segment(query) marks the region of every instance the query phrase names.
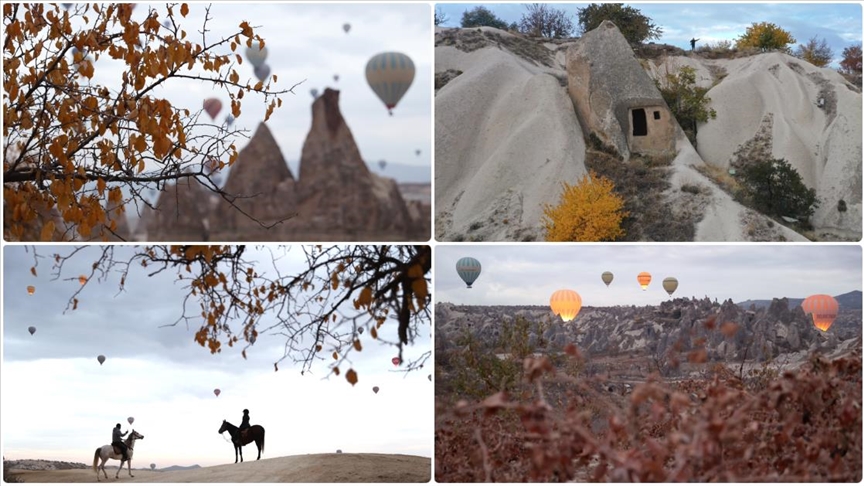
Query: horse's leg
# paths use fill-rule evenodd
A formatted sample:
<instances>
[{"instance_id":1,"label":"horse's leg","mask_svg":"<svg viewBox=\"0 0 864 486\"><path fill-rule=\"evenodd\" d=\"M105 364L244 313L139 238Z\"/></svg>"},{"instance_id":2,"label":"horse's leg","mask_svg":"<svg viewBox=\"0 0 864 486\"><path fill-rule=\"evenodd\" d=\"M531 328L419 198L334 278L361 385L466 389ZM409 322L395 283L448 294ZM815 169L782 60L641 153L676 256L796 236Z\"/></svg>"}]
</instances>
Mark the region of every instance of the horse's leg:
<instances>
[{"instance_id":1,"label":"horse's leg","mask_svg":"<svg viewBox=\"0 0 864 486\"><path fill-rule=\"evenodd\" d=\"M104 475L105 479L108 479L107 472L105 469L105 465L109 459L110 458L110 454L107 456L102 456L101 459L101 469Z\"/></svg>"},{"instance_id":2,"label":"horse's leg","mask_svg":"<svg viewBox=\"0 0 864 486\"><path fill-rule=\"evenodd\" d=\"M127 464L128 472L130 477L134 477L134 476L131 472L131 457L130 455L128 462L127 460Z\"/></svg>"},{"instance_id":3,"label":"horse's leg","mask_svg":"<svg viewBox=\"0 0 864 486\"><path fill-rule=\"evenodd\" d=\"M238 461L238 451L239 449L235 442L234 446L235 452L235 465Z\"/></svg>"},{"instance_id":4,"label":"horse's leg","mask_svg":"<svg viewBox=\"0 0 864 486\"><path fill-rule=\"evenodd\" d=\"M119 472L121 471L125 461L122 459L122 455L120 459L121 462L115 475L115 479L119 479Z\"/></svg>"},{"instance_id":5,"label":"horse's leg","mask_svg":"<svg viewBox=\"0 0 864 486\"><path fill-rule=\"evenodd\" d=\"M240 456L240 461L242 464L243 460L242 450L242 446L241 444L238 448Z\"/></svg>"}]
</instances>

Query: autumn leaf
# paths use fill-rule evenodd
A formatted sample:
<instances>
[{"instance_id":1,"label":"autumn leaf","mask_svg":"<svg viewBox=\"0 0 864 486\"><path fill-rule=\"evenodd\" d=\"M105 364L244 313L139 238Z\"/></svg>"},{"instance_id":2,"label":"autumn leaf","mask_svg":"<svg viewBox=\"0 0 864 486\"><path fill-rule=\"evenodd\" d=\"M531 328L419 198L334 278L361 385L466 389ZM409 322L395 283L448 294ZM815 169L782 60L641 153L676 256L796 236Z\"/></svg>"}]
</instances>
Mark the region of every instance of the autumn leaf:
<instances>
[{"instance_id":1,"label":"autumn leaf","mask_svg":"<svg viewBox=\"0 0 864 486\"><path fill-rule=\"evenodd\" d=\"M188 4L184 3L181 6L180 14L184 17L188 16L189 10Z\"/></svg>"},{"instance_id":2,"label":"autumn leaf","mask_svg":"<svg viewBox=\"0 0 864 486\"><path fill-rule=\"evenodd\" d=\"M358 382L358 378L357 374L353 369L349 369L346 373L346 379L350 384L354 385Z\"/></svg>"},{"instance_id":3,"label":"autumn leaf","mask_svg":"<svg viewBox=\"0 0 864 486\"><path fill-rule=\"evenodd\" d=\"M354 340L353 345L354 349L358 351L362 351L362 346L360 341L358 340Z\"/></svg>"}]
</instances>

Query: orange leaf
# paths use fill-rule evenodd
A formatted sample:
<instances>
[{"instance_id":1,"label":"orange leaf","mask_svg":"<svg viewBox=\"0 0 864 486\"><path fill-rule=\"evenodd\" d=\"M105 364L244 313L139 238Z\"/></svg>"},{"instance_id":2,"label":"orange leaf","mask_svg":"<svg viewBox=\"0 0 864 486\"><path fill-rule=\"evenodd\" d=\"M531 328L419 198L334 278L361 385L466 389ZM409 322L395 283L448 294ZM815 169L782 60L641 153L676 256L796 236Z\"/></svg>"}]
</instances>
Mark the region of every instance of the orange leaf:
<instances>
[{"instance_id":1,"label":"orange leaf","mask_svg":"<svg viewBox=\"0 0 864 486\"><path fill-rule=\"evenodd\" d=\"M181 9L180 11L182 16L185 17L188 15L189 11L189 9L188 4L185 3L181 5Z\"/></svg>"},{"instance_id":2,"label":"orange leaf","mask_svg":"<svg viewBox=\"0 0 864 486\"><path fill-rule=\"evenodd\" d=\"M350 384L355 385L358 381L357 373L352 369L349 369L346 373L346 379Z\"/></svg>"},{"instance_id":3,"label":"orange leaf","mask_svg":"<svg viewBox=\"0 0 864 486\"><path fill-rule=\"evenodd\" d=\"M53 220L49 220L44 226L41 232L40 239L42 241L51 241L54 231L55 225Z\"/></svg>"}]
</instances>

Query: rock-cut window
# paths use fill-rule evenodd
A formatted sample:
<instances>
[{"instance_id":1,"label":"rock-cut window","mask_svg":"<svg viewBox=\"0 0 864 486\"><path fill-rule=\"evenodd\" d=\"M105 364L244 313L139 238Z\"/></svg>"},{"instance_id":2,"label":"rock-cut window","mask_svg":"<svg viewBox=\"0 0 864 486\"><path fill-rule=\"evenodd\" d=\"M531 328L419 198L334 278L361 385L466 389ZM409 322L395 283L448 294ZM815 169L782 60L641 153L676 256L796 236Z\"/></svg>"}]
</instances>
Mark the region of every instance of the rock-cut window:
<instances>
[{"instance_id":1,"label":"rock-cut window","mask_svg":"<svg viewBox=\"0 0 864 486\"><path fill-rule=\"evenodd\" d=\"M645 109L642 108L632 109L632 136L647 136L647 122Z\"/></svg>"}]
</instances>

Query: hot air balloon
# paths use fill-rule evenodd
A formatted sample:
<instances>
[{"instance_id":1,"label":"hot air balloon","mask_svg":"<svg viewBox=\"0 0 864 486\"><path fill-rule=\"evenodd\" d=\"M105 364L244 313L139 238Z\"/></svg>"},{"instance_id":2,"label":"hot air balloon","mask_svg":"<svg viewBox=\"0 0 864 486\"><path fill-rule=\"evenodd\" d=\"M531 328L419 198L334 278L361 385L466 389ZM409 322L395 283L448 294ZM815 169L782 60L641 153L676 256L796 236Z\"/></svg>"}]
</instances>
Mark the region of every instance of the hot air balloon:
<instances>
[{"instance_id":1,"label":"hot air balloon","mask_svg":"<svg viewBox=\"0 0 864 486\"><path fill-rule=\"evenodd\" d=\"M215 120L215 118L222 109L222 104L220 100L216 98L207 98L203 103L203 107L210 117Z\"/></svg>"},{"instance_id":2,"label":"hot air balloon","mask_svg":"<svg viewBox=\"0 0 864 486\"><path fill-rule=\"evenodd\" d=\"M668 277L663 280L662 285L664 289L668 293L670 297L674 293L678 286L678 282L676 278L672 277Z\"/></svg>"},{"instance_id":3,"label":"hot air balloon","mask_svg":"<svg viewBox=\"0 0 864 486\"><path fill-rule=\"evenodd\" d=\"M131 425L134 421L135 420L133 416L132 418L131 416L127 418L127 422Z\"/></svg>"},{"instance_id":4,"label":"hot air balloon","mask_svg":"<svg viewBox=\"0 0 864 486\"><path fill-rule=\"evenodd\" d=\"M269 77L271 73L271 67L267 64L263 64L254 68L254 73L257 78L261 81L265 81Z\"/></svg>"},{"instance_id":5,"label":"hot air balloon","mask_svg":"<svg viewBox=\"0 0 864 486\"><path fill-rule=\"evenodd\" d=\"M317 98L318 94L318 90L314 88L312 88L311 90L310 88L310 93L313 98Z\"/></svg>"},{"instance_id":6,"label":"hot air balloon","mask_svg":"<svg viewBox=\"0 0 864 486\"><path fill-rule=\"evenodd\" d=\"M29 295L33 295L35 292L35 287L33 286L27 286L27 291Z\"/></svg>"},{"instance_id":7,"label":"hot air balloon","mask_svg":"<svg viewBox=\"0 0 864 486\"><path fill-rule=\"evenodd\" d=\"M431 374L429 375L428 376L429 381L432 381L432 377Z\"/></svg>"},{"instance_id":8,"label":"hot air balloon","mask_svg":"<svg viewBox=\"0 0 864 486\"><path fill-rule=\"evenodd\" d=\"M352 26L348 23L345 23L342 27L344 31L346 34L350 31L351 27Z\"/></svg>"},{"instance_id":9,"label":"hot air balloon","mask_svg":"<svg viewBox=\"0 0 864 486\"><path fill-rule=\"evenodd\" d=\"M155 470L156 464L154 463L152 463L150 464L151 470Z\"/></svg>"},{"instance_id":10,"label":"hot air balloon","mask_svg":"<svg viewBox=\"0 0 864 486\"><path fill-rule=\"evenodd\" d=\"M246 57L249 62L256 68L264 64L266 60L268 52L267 48L265 47L262 48L259 41L253 41L251 47L247 47L246 51Z\"/></svg>"},{"instance_id":11,"label":"hot air balloon","mask_svg":"<svg viewBox=\"0 0 864 486\"><path fill-rule=\"evenodd\" d=\"M415 155L418 156L420 156L421 152L420 148L415 150Z\"/></svg>"},{"instance_id":12,"label":"hot air balloon","mask_svg":"<svg viewBox=\"0 0 864 486\"><path fill-rule=\"evenodd\" d=\"M85 275L79 275L78 280L80 285L83 285L87 283L88 279Z\"/></svg>"},{"instance_id":13,"label":"hot air balloon","mask_svg":"<svg viewBox=\"0 0 864 486\"><path fill-rule=\"evenodd\" d=\"M613 280L614 276L612 272L606 271L602 273L601 277L602 281L606 284L607 288L610 285Z\"/></svg>"},{"instance_id":14,"label":"hot air balloon","mask_svg":"<svg viewBox=\"0 0 864 486\"><path fill-rule=\"evenodd\" d=\"M70 3L61 3L61 5L65 10L69 10L72 6L74 4Z\"/></svg>"},{"instance_id":15,"label":"hot air balloon","mask_svg":"<svg viewBox=\"0 0 864 486\"><path fill-rule=\"evenodd\" d=\"M234 116L231 114L230 114L226 117L225 122L227 127L231 127L233 124L235 120Z\"/></svg>"},{"instance_id":16,"label":"hot air balloon","mask_svg":"<svg viewBox=\"0 0 864 486\"><path fill-rule=\"evenodd\" d=\"M383 170L385 169L387 164L386 160L382 160L384 159L380 160L379 159L378 165L379 163L379 167Z\"/></svg>"},{"instance_id":17,"label":"hot air balloon","mask_svg":"<svg viewBox=\"0 0 864 486\"><path fill-rule=\"evenodd\" d=\"M334 74L333 76L334 82L338 82L339 80L339 76L338 74Z\"/></svg>"},{"instance_id":18,"label":"hot air balloon","mask_svg":"<svg viewBox=\"0 0 864 486\"><path fill-rule=\"evenodd\" d=\"M646 272L642 272L637 275L637 280L643 291L647 289L651 281L651 277L650 273Z\"/></svg>"},{"instance_id":19,"label":"hot air balloon","mask_svg":"<svg viewBox=\"0 0 864 486\"><path fill-rule=\"evenodd\" d=\"M407 55L396 52L385 52L373 56L368 62L366 68L366 76L368 84L386 106L392 117L392 111L412 84L415 73L415 68L413 62Z\"/></svg>"},{"instance_id":20,"label":"hot air balloon","mask_svg":"<svg viewBox=\"0 0 864 486\"><path fill-rule=\"evenodd\" d=\"M479 261L471 257L464 257L457 261L456 268L458 274L466 284L469 289L479 276L481 271L481 265Z\"/></svg>"},{"instance_id":21,"label":"hot air balloon","mask_svg":"<svg viewBox=\"0 0 864 486\"><path fill-rule=\"evenodd\" d=\"M394 366L399 366L401 362L401 360L398 356L393 358L392 357L391 362L392 362Z\"/></svg>"},{"instance_id":22,"label":"hot air balloon","mask_svg":"<svg viewBox=\"0 0 864 486\"><path fill-rule=\"evenodd\" d=\"M165 28L168 29L172 28L171 27L171 22L167 19L160 24Z\"/></svg>"},{"instance_id":23,"label":"hot air balloon","mask_svg":"<svg viewBox=\"0 0 864 486\"><path fill-rule=\"evenodd\" d=\"M374 386L373 389L373 391L376 395L379 391L379 387L378 386Z\"/></svg>"},{"instance_id":24,"label":"hot air balloon","mask_svg":"<svg viewBox=\"0 0 864 486\"><path fill-rule=\"evenodd\" d=\"M812 314L814 326L824 332L828 330L837 316L839 308L839 304L832 296L823 294L816 294L806 298L801 305L806 314Z\"/></svg>"},{"instance_id":25,"label":"hot air balloon","mask_svg":"<svg viewBox=\"0 0 864 486\"><path fill-rule=\"evenodd\" d=\"M213 391L214 393L217 397L221 394L221 390L218 388L217 388Z\"/></svg>"},{"instance_id":26,"label":"hot air balloon","mask_svg":"<svg viewBox=\"0 0 864 486\"><path fill-rule=\"evenodd\" d=\"M578 314L581 309L582 303L580 295L572 290L564 289L554 292L550 299L550 306L554 314L559 315L565 323L574 319Z\"/></svg>"},{"instance_id":27,"label":"hot air balloon","mask_svg":"<svg viewBox=\"0 0 864 486\"><path fill-rule=\"evenodd\" d=\"M31 325L28 329L28 330L31 335L34 335L36 331L36 327L32 326Z\"/></svg>"},{"instance_id":28,"label":"hot air balloon","mask_svg":"<svg viewBox=\"0 0 864 486\"><path fill-rule=\"evenodd\" d=\"M105 359L106 359L104 355L99 355L97 358L101 366L105 361Z\"/></svg>"}]
</instances>

